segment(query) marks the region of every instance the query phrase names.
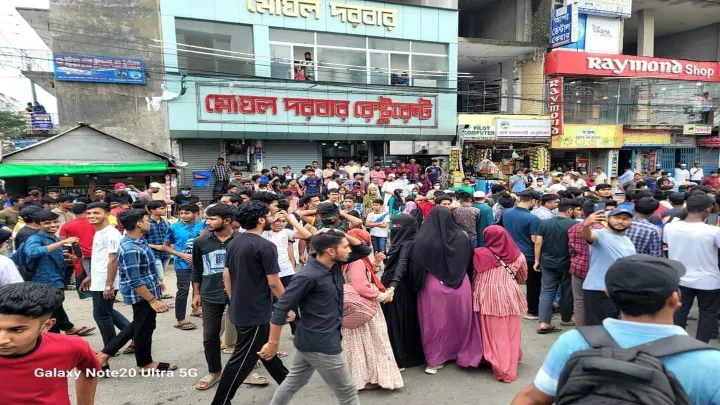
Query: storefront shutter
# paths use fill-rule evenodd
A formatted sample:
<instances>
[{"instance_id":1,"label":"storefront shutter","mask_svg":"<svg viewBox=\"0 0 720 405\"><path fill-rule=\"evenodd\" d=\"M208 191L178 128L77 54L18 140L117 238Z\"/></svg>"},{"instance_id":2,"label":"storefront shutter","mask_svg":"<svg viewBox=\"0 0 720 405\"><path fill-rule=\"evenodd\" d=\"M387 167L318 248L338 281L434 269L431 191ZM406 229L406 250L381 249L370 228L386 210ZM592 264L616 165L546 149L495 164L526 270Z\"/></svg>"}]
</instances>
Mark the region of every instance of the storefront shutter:
<instances>
[{"instance_id":1,"label":"storefront shutter","mask_svg":"<svg viewBox=\"0 0 720 405\"><path fill-rule=\"evenodd\" d=\"M545 84L544 67L544 55L540 55L534 59L529 59L522 62L521 78L520 105L520 114L539 115L544 113Z\"/></svg>"},{"instance_id":2,"label":"storefront shutter","mask_svg":"<svg viewBox=\"0 0 720 405\"><path fill-rule=\"evenodd\" d=\"M716 171L720 165L719 160L720 148L698 148L698 160L700 163L704 176L709 176L712 171Z\"/></svg>"},{"instance_id":3,"label":"storefront shutter","mask_svg":"<svg viewBox=\"0 0 720 405\"><path fill-rule=\"evenodd\" d=\"M320 158L319 143L311 141L304 141L300 142L294 141L263 141L263 168L268 170L273 166L277 166L281 173L284 166L289 166L299 175L301 170L307 165L310 165L314 161L319 161L321 167L323 166Z\"/></svg>"},{"instance_id":4,"label":"storefront shutter","mask_svg":"<svg viewBox=\"0 0 720 405\"><path fill-rule=\"evenodd\" d=\"M221 141L217 139L204 139L202 140L182 140L180 143L181 157L181 161L188 163L188 166L184 167L182 174L181 185L186 186L192 186L193 180L192 171L209 170L217 161L218 157L222 157L221 150ZM193 187L193 194L199 197L206 204L211 201L213 196L214 179L213 177L210 187L202 187L204 188Z\"/></svg>"}]
</instances>

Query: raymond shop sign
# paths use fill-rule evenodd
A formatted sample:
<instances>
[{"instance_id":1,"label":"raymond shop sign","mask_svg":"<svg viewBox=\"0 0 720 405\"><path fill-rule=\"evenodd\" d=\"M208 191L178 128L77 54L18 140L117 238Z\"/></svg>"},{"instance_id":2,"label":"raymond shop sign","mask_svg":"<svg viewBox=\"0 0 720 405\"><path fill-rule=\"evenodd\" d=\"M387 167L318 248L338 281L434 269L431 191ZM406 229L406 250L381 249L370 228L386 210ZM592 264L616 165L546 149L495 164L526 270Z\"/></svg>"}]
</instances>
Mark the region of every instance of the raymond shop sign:
<instances>
[{"instance_id":1,"label":"raymond shop sign","mask_svg":"<svg viewBox=\"0 0 720 405\"><path fill-rule=\"evenodd\" d=\"M643 57L628 55L612 55L595 53L554 51L546 55L545 73L549 75L565 75L615 77L647 77L672 80L678 80L712 82L720 82L720 63Z\"/></svg>"},{"instance_id":2,"label":"raymond shop sign","mask_svg":"<svg viewBox=\"0 0 720 405\"><path fill-rule=\"evenodd\" d=\"M720 136L715 136L711 137L701 138L697 140L697 146L706 147L720 147Z\"/></svg>"},{"instance_id":3,"label":"raymond shop sign","mask_svg":"<svg viewBox=\"0 0 720 405\"><path fill-rule=\"evenodd\" d=\"M564 93L563 88L563 77L557 77L548 80L548 110L551 120L551 136L561 135L563 132L563 97ZM569 52L560 52L563 53L571 53Z\"/></svg>"},{"instance_id":4,"label":"raymond shop sign","mask_svg":"<svg viewBox=\"0 0 720 405\"><path fill-rule=\"evenodd\" d=\"M437 128L436 115L436 96L391 96L345 93L318 92L315 98L312 90L301 91L283 90L271 91L210 86L198 86L199 107L198 122L242 123L249 124L318 126L338 127L371 126L413 128Z\"/></svg>"},{"instance_id":5,"label":"raymond shop sign","mask_svg":"<svg viewBox=\"0 0 720 405\"><path fill-rule=\"evenodd\" d=\"M551 21L550 43L553 48L577 42L579 35L579 28L577 8L574 5L570 4L569 5L559 8L554 11L554 15Z\"/></svg>"},{"instance_id":6,"label":"raymond shop sign","mask_svg":"<svg viewBox=\"0 0 720 405\"><path fill-rule=\"evenodd\" d=\"M551 136L551 120L545 120L541 119L533 120L509 119L504 119L498 118L496 121L495 131L496 135L499 140L508 139L524 139L549 140Z\"/></svg>"}]
</instances>

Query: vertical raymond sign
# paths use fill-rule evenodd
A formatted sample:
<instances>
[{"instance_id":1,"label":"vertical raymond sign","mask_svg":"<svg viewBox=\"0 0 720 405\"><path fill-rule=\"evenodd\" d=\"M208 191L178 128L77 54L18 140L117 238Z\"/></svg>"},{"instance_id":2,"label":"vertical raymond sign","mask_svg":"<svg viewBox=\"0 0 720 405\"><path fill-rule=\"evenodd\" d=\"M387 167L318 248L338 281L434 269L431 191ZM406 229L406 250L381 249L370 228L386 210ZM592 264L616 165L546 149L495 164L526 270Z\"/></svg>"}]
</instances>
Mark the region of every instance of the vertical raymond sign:
<instances>
[{"instance_id":1,"label":"vertical raymond sign","mask_svg":"<svg viewBox=\"0 0 720 405\"><path fill-rule=\"evenodd\" d=\"M563 135L563 77L556 77L548 80L548 84L549 88L548 93L548 110L551 120L551 136Z\"/></svg>"}]
</instances>

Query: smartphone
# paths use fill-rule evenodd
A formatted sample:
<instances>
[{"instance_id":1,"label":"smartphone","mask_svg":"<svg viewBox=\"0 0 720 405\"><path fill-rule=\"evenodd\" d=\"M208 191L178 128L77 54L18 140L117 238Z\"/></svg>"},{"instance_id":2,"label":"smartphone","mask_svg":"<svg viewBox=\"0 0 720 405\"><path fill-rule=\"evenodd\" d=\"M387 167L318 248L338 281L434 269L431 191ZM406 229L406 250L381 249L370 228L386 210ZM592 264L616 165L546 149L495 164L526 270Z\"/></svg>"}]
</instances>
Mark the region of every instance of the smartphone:
<instances>
[{"instance_id":1,"label":"smartphone","mask_svg":"<svg viewBox=\"0 0 720 405\"><path fill-rule=\"evenodd\" d=\"M606 205L605 203L595 203L594 205L593 212L605 211Z\"/></svg>"},{"instance_id":2,"label":"smartphone","mask_svg":"<svg viewBox=\"0 0 720 405\"><path fill-rule=\"evenodd\" d=\"M720 214L716 213L710 213L706 221L707 224L715 226L716 224L717 226L718 218L718 217Z\"/></svg>"}]
</instances>

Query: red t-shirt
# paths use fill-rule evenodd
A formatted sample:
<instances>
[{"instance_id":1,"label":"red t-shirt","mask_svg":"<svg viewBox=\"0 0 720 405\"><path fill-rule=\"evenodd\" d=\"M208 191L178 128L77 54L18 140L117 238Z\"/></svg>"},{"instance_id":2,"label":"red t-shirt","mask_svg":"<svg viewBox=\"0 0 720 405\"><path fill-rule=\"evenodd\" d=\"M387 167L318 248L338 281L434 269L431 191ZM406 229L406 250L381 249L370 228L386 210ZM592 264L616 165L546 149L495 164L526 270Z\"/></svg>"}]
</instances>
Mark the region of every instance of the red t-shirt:
<instances>
[{"instance_id":1,"label":"red t-shirt","mask_svg":"<svg viewBox=\"0 0 720 405\"><path fill-rule=\"evenodd\" d=\"M84 258L88 259L91 258L93 240L95 233L95 228L91 225L86 217L78 217L63 224L60 229L59 234L62 238L71 237L79 237L79 242Z\"/></svg>"},{"instance_id":2,"label":"red t-shirt","mask_svg":"<svg viewBox=\"0 0 720 405\"><path fill-rule=\"evenodd\" d=\"M75 369L85 374L88 370L101 370L100 363L95 353L87 342L81 338L52 333L42 333L39 346L33 351L21 357L0 357L0 379L3 383L1 404L62 405L71 405L68 390L68 377L58 375ZM54 376L49 376L45 373L54 373ZM35 376L41 373L44 376Z\"/></svg>"},{"instance_id":3,"label":"red t-shirt","mask_svg":"<svg viewBox=\"0 0 720 405\"><path fill-rule=\"evenodd\" d=\"M714 177L710 176L712 177L707 177L702 180L701 185L709 186L715 190L719 190L720 188L720 177Z\"/></svg>"},{"instance_id":4,"label":"red t-shirt","mask_svg":"<svg viewBox=\"0 0 720 405\"><path fill-rule=\"evenodd\" d=\"M421 201L417 203L418 209L422 212L424 220L428 218L430 214L430 212L435 206L436 205L425 201Z\"/></svg>"}]
</instances>

